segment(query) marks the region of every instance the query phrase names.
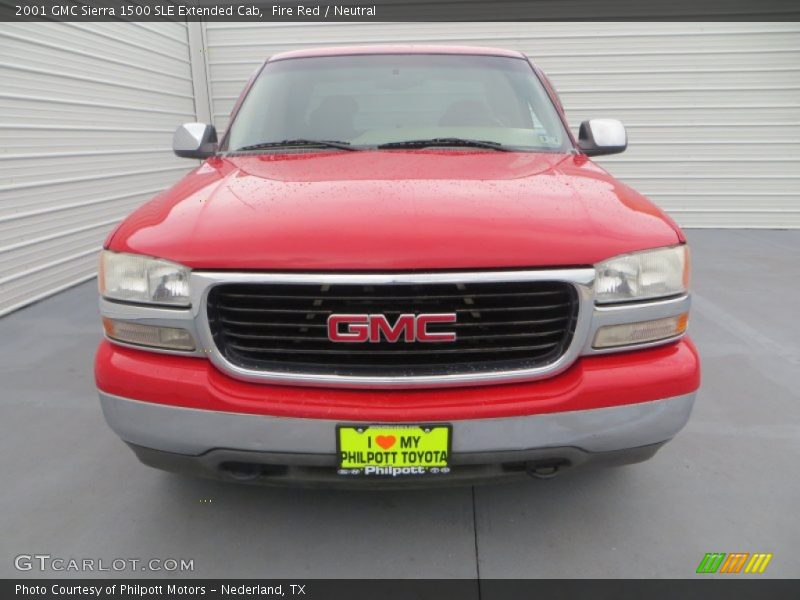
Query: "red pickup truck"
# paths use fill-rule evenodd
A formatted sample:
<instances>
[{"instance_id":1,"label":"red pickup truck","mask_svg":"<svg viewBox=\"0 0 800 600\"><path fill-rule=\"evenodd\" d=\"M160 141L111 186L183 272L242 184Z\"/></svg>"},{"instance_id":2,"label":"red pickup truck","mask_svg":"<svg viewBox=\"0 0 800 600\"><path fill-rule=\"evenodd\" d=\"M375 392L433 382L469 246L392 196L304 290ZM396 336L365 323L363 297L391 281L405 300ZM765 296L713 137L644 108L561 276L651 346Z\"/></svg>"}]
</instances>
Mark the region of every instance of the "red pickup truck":
<instances>
[{"instance_id":1,"label":"red pickup truck","mask_svg":"<svg viewBox=\"0 0 800 600\"><path fill-rule=\"evenodd\" d=\"M213 126L195 123L179 126L172 141L176 155L204 161L171 188L136 210L109 235L99 263L100 306L105 334L96 356L96 381L106 421L145 464L165 469L261 483L429 485L525 475L549 477L572 465L633 463L649 458L687 423L700 380L698 354L686 334L689 306L689 252L682 231L660 209L589 160L591 156L624 151L628 142L623 126L612 118L583 121L577 140L569 130L559 98L543 72L520 52L482 48L378 45L292 52L270 57L247 84L220 139Z\"/></svg>"}]
</instances>

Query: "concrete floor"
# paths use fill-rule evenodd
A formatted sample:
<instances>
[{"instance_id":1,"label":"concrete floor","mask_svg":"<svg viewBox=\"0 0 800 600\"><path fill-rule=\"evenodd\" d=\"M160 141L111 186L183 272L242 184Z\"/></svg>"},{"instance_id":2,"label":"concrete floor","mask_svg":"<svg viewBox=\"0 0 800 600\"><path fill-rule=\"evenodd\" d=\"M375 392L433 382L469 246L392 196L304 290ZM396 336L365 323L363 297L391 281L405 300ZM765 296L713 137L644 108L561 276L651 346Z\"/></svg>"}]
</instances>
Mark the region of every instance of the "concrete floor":
<instances>
[{"instance_id":1,"label":"concrete floor","mask_svg":"<svg viewBox=\"0 0 800 600\"><path fill-rule=\"evenodd\" d=\"M800 456L800 320L800 231L689 231L694 257L694 308L690 330L704 360L704 382L693 417L685 430L650 462L623 468L569 473L550 481L530 481L486 487L395 492L317 491L247 487L174 476L143 467L105 425L93 388L92 357L100 333L93 281L0 319L0 577L63 575L16 571L12 559L19 554L49 554L55 557L103 559L107 564L116 558L194 558L194 572L183 574L200 577L476 577L691 577L705 552L773 552L766 577L787 577L800 575L800 478L797 473Z\"/></svg>"}]
</instances>

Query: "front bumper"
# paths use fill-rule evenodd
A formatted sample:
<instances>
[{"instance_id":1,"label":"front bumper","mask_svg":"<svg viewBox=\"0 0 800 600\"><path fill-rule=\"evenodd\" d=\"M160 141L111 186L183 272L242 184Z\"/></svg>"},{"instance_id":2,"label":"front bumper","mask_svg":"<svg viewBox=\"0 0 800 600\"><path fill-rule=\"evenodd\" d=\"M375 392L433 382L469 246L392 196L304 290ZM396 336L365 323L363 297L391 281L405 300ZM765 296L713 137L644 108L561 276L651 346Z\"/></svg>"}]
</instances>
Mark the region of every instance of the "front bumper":
<instances>
[{"instance_id":1,"label":"front bumper","mask_svg":"<svg viewBox=\"0 0 800 600\"><path fill-rule=\"evenodd\" d=\"M691 412L699 379L699 361L694 347L687 338L672 345L633 352L579 359L567 372L547 380L519 384L450 389L381 391L304 388L253 384L228 378L204 359L164 356L102 343L96 359L96 375L104 416L114 431L131 446L142 461L155 467L215 477L272 483L339 484L368 483L372 485L424 485L478 481L588 463L623 464L647 459L685 425ZM402 423L448 422L452 424L451 474L415 480L349 479L336 475L336 425L343 422Z\"/></svg>"},{"instance_id":2,"label":"front bumper","mask_svg":"<svg viewBox=\"0 0 800 600\"><path fill-rule=\"evenodd\" d=\"M317 456L309 464L334 464L336 451L335 428L342 421L240 414L175 407L128 399L100 392L101 405L107 422L122 439L131 444L168 452L197 456L216 449L235 449L240 451ZM452 421L453 456L497 452L511 452L559 446L576 447L588 452L605 452L659 443L669 440L686 424L696 395L690 394L648 402L608 408L516 417Z\"/></svg>"},{"instance_id":3,"label":"front bumper","mask_svg":"<svg viewBox=\"0 0 800 600\"><path fill-rule=\"evenodd\" d=\"M142 461L156 467L214 477L265 482L347 483L346 478L336 478L335 420L273 417L180 408L127 399L100 392L101 404L107 421L117 434L131 446ZM474 482L497 477L518 475L537 468L552 469L589 463L623 464L645 460L684 426L692 410L695 393L648 402L608 408L517 417L452 421L451 475L425 477L426 483ZM372 480L380 485L388 482Z\"/></svg>"}]
</instances>

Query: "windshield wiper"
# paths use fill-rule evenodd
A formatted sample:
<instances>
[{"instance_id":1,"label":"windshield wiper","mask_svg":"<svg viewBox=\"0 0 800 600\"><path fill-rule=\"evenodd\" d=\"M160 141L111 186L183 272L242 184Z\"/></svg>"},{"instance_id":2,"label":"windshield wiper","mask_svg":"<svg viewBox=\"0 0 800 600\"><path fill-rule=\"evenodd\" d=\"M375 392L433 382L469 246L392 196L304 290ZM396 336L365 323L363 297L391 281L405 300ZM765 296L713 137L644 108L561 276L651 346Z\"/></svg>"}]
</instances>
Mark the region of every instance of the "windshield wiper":
<instances>
[{"instance_id":1,"label":"windshield wiper","mask_svg":"<svg viewBox=\"0 0 800 600\"><path fill-rule=\"evenodd\" d=\"M442 138L437 138L391 142L382 144L377 146L378 149L407 148L421 148L439 146L468 147L474 147L491 149L501 151L511 151L511 149L497 142L454 137L444 137Z\"/></svg>"},{"instance_id":2,"label":"windshield wiper","mask_svg":"<svg viewBox=\"0 0 800 600\"><path fill-rule=\"evenodd\" d=\"M238 148L235 152L286 147L323 147L336 148L344 150L353 151L358 150L358 148L352 147L349 142L342 141L328 140L296 139L287 140L259 143Z\"/></svg>"}]
</instances>

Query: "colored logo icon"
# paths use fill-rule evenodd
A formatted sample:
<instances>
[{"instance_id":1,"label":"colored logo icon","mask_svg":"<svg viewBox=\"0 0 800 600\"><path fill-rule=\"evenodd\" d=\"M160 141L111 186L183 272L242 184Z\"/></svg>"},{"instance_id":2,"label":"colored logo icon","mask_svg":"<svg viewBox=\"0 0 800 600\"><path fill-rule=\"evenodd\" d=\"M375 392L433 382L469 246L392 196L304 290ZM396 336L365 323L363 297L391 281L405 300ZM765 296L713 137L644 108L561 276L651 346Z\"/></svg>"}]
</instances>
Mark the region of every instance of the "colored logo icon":
<instances>
[{"instance_id":1,"label":"colored logo icon","mask_svg":"<svg viewBox=\"0 0 800 600\"><path fill-rule=\"evenodd\" d=\"M764 573L773 556L773 553L706 553L697 568L696 573L701 574L711 574L715 573L726 574L737 574L741 573L752 574L759 574Z\"/></svg>"}]
</instances>

